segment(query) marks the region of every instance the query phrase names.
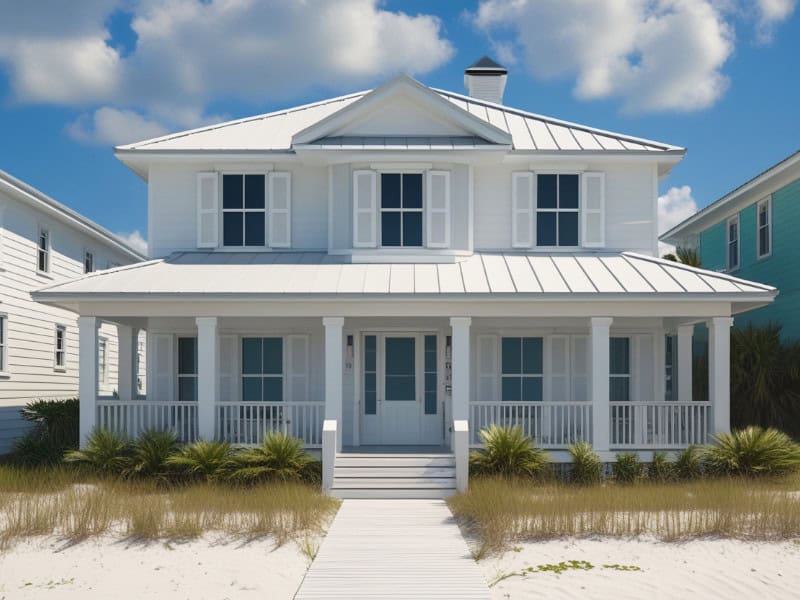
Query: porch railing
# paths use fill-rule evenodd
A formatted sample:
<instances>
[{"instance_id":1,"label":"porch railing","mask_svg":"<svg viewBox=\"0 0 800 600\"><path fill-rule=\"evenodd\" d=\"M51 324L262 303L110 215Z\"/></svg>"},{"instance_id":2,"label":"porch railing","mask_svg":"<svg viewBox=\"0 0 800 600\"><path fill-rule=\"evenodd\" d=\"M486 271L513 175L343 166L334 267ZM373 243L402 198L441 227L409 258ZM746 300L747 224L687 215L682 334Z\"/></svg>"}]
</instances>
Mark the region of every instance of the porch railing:
<instances>
[{"instance_id":1,"label":"porch railing","mask_svg":"<svg viewBox=\"0 0 800 600\"><path fill-rule=\"evenodd\" d=\"M149 429L166 430L171 430L176 433L180 441L189 443L197 439L198 435L197 402L164 402L144 400L123 401L101 397L97 399L96 409L97 413L96 427L103 429L107 429L133 438L137 437L144 431Z\"/></svg>"},{"instance_id":2,"label":"porch railing","mask_svg":"<svg viewBox=\"0 0 800 600\"><path fill-rule=\"evenodd\" d=\"M657 402L646 403L618 402L611 403L610 444L612 449L637 448L674 449L706 443L711 428L711 402Z\"/></svg>"},{"instance_id":3,"label":"porch railing","mask_svg":"<svg viewBox=\"0 0 800 600\"><path fill-rule=\"evenodd\" d=\"M216 406L216 437L238 445L253 445L261 443L265 432L283 432L303 440L306 448L322 448L322 431L325 409L324 402L282 402L276 403L254 402L218 402Z\"/></svg>"},{"instance_id":4,"label":"porch railing","mask_svg":"<svg viewBox=\"0 0 800 600\"><path fill-rule=\"evenodd\" d=\"M592 405L587 402L536 403L532 402L504 402L470 402L470 445L475 446L481 445L480 430L494 424L501 426L520 426L525 434L531 437L540 446L546 448L561 448L581 440L592 443Z\"/></svg>"}]
</instances>

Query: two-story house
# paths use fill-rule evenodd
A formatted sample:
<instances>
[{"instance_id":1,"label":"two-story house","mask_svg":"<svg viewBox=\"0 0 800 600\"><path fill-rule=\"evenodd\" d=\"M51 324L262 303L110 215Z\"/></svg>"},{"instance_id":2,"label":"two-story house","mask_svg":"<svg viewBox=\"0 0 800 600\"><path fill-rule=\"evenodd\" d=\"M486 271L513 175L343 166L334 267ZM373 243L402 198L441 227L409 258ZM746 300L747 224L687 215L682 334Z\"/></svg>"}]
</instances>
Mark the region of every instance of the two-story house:
<instances>
[{"instance_id":1,"label":"two-story house","mask_svg":"<svg viewBox=\"0 0 800 600\"><path fill-rule=\"evenodd\" d=\"M373 90L118 147L116 156L147 182L151 261L47 288L36 299L80 312L82 428L110 427L134 433L145 426L174 427L186 438L220 438L239 444L258 443L266 430L285 430L322 451L325 488L343 496L386 494L414 496L441 495L466 486L468 446L480 444L479 430L491 424L518 425L562 461L569 443L588 439L607 461L619 450L675 449L706 441L709 432L729 429L729 331L734 313L771 302L776 292L772 287L657 259L657 184L684 155L682 148L556 120L501 104L508 72L486 58L465 71L466 95L430 88L402 74ZM148 399L130 402L98 400L93 346L101 320L147 330L148 348ZM711 324L711 398L691 398L691 361L686 359L694 322ZM679 400L665 402L665 335L678 332Z\"/></svg>"},{"instance_id":2,"label":"two-story house","mask_svg":"<svg viewBox=\"0 0 800 600\"><path fill-rule=\"evenodd\" d=\"M7 173L0 171L0 455L9 452L28 426L20 417L20 408L31 400L78 397L78 334L75 314L62 308L40 304L31 300L31 292L43 286L70 280L82 275L139 261L145 258L102 227ZM107 323L99 330L96 343L98 355L98 392L111 397L119 388L117 366L119 362L117 328ZM144 335L136 351L144 353ZM141 379L135 385L144 385Z\"/></svg>"},{"instance_id":3,"label":"two-story house","mask_svg":"<svg viewBox=\"0 0 800 600\"><path fill-rule=\"evenodd\" d=\"M782 337L787 340L800 340L800 264L792 242L795 234L794 225L800 226L800 152L796 152L735 189L662 235L662 240L670 244L698 249L702 265L706 269L728 273L744 278L769 284L780 289L780 295L773 303L744 314L737 322L737 326L746 326L749 322L758 327L773 323L780 324Z\"/></svg>"}]
</instances>

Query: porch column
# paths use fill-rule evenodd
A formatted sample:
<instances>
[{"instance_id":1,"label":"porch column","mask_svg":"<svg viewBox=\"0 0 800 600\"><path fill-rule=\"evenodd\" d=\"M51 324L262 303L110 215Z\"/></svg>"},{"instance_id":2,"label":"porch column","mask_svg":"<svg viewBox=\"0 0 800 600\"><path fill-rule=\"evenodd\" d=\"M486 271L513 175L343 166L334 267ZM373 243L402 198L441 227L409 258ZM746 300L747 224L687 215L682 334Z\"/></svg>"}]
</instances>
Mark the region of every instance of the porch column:
<instances>
[{"instance_id":1,"label":"porch column","mask_svg":"<svg viewBox=\"0 0 800 600\"><path fill-rule=\"evenodd\" d=\"M118 357L118 393L120 401L132 401L137 395L137 384L136 359L138 348L138 329L128 326L117 324Z\"/></svg>"},{"instance_id":2,"label":"porch column","mask_svg":"<svg viewBox=\"0 0 800 600\"><path fill-rule=\"evenodd\" d=\"M452 330L452 367L451 371L452 383L452 415L453 421L452 444L456 465L456 482L458 491L463 493L467 491L468 479L469 441L470 436L469 423L470 381L471 376L470 365L470 335L471 317L451 317L450 322Z\"/></svg>"},{"instance_id":3,"label":"porch column","mask_svg":"<svg viewBox=\"0 0 800 600\"><path fill-rule=\"evenodd\" d=\"M692 338L695 325L691 325L680 325L677 329L677 397L679 402L692 402L693 387Z\"/></svg>"},{"instance_id":4,"label":"porch column","mask_svg":"<svg viewBox=\"0 0 800 600\"><path fill-rule=\"evenodd\" d=\"M733 317L715 317L708 321L709 339L709 399L711 401L712 421L711 433L720 433L730 431L730 329L733 323Z\"/></svg>"},{"instance_id":5,"label":"porch column","mask_svg":"<svg viewBox=\"0 0 800 600\"><path fill-rule=\"evenodd\" d=\"M79 416L80 446L84 447L87 439L96 425L96 406L98 391L98 332L99 322L97 318L92 316L79 316L78 321L79 343Z\"/></svg>"},{"instance_id":6,"label":"porch column","mask_svg":"<svg viewBox=\"0 0 800 600\"><path fill-rule=\"evenodd\" d=\"M610 329L613 319L606 317L592 317L591 322L591 390L593 425L593 438L592 445L598 454L610 452L610 404L609 400L610 374Z\"/></svg>"},{"instance_id":7,"label":"porch column","mask_svg":"<svg viewBox=\"0 0 800 600\"><path fill-rule=\"evenodd\" d=\"M343 409L342 392L343 357L343 333L344 317L323 317L323 323L325 330L325 420L334 420L337 424L338 433L336 437L336 451L342 451L342 414Z\"/></svg>"},{"instance_id":8,"label":"porch column","mask_svg":"<svg viewBox=\"0 0 800 600\"><path fill-rule=\"evenodd\" d=\"M200 439L211 440L215 438L215 419L218 384L219 362L217 327L217 317L196 317L197 332L198 360L197 394L198 400L197 412L198 416L198 435Z\"/></svg>"}]
</instances>

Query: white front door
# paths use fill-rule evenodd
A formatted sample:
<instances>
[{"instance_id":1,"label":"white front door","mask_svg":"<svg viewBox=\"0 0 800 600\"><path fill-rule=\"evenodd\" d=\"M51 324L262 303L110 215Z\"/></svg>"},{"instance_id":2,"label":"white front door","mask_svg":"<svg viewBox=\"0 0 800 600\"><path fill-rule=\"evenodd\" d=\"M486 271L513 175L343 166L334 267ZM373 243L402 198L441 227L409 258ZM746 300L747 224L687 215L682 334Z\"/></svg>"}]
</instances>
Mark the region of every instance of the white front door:
<instances>
[{"instance_id":1,"label":"white front door","mask_svg":"<svg viewBox=\"0 0 800 600\"><path fill-rule=\"evenodd\" d=\"M362 443L387 445L442 444L442 417L438 399L439 379L437 375L438 359L438 336L422 334L387 333L363 335L362 413Z\"/></svg>"}]
</instances>

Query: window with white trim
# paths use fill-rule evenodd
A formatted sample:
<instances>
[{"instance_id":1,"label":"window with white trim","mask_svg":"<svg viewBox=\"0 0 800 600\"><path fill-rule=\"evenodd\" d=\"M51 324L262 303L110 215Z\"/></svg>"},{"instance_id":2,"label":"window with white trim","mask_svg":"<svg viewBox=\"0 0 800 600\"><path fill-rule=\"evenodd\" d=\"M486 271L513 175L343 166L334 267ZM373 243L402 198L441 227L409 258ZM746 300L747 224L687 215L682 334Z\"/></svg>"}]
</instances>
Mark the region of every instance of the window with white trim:
<instances>
[{"instance_id":1,"label":"window with white trim","mask_svg":"<svg viewBox=\"0 0 800 600\"><path fill-rule=\"evenodd\" d=\"M198 398L198 358L197 337L178 337L178 342L177 346L178 352L177 377L178 385L178 401L187 402L195 402Z\"/></svg>"},{"instance_id":2,"label":"window with white trim","mask_svg":"<svg viewBox=\"0 0 800 600\"><path fill-rule=\"evenodd\" d=\"M381 247L423 247L423 178L421 173L382 173L380 180L380 223Z\"/></svg>"},{"instance_id":3,"label":"window with white trim","mask_svg":"<svg viewBox=\"0 0 800 600\"><path fill-rule=\"evenodd\" d=\"M54 366L57 369L62 370L66 368L66 327L62 325L56 325L55 332Z\"/></svg>"},{"instance_id":4,"label":"window with white trim","mask_svg":"<svg viewBox=\"0 0 800 600\"><path fill-rule=\"evenodd\" d=\"M739 239L739 217L738 214L728 219L727 224L726 248L727 250L726 257L727 270L731 271L739 268L740 262Z\"/></svg>"},{"instance_id":5,"label":"window with white trim","mask_svg":"<svg viewBox=\"0 0 800 600\"><path fill-rule=\"evenodd\" d=\"M765 258L771 254L772 238L771 215L771 197L767 197L757 204L757 254L758 258Z\"/></svg>"},{"instance_id":6,"label":"window with white trim","mask_svg":"<svg viewBox=\"0 0 800 600\"><path fill-rule=\"evenodd\" d=\"M108 342L106 338L98 338L98 374L100 383L106 384L108 381Z\"/></svg>"},{"instance_id":7,"label":"window with white trim","mask_svg":"<svg viewBox=\"0 0 800 600\"><path fill-rule=\"evenodd\" d=\"M241 341L241 357L242 401L247 402L282 402L284 398L284 378L283 337L243 337Z\"/></svg>"},{"instance_id":8,"label":"window with white trim","mask_svg":"<svg viewBox=\"0 0 800 600\"><path fill-rule=\"evenodd\" d=\"M501 345L501 400L506 401L518 402L543 401L543 339L539 337L503 337Z\"/></svg>"},{"instance_id":9,"label":"window with white trim","mask_svg":"<svg viewBox=\"0 0 800 600\"><path fill-rule=\"evenodd\" d=\"M536 210L536 245L542 247L579 247L579 216L580 204L579 200L580 178L579 174L537 174Z\"/></svg>"},{"instance_id":10,"label":"window with white trim","mask_svg":"<svg viewBox=\"0 0 800 600\"><path fill-rule=\"evenodd\" d=\"M37 253L37 271L41 273L49 273L50 269L50 251L51 247L50 234L48 229L40 227L38 232Z\"/></svg>"},{"instance_id":11,"label":"window with white trim","mask_svg":"<svg viewBox=\"0 0 800 600\"><path fill-rule=\"evenodd\" d=\"M222 178L222 217L223 247L266 247L266 216L267 212L266 197L266 179L264 174L224 174Z\"/></svg>"},{"instance_id":12,"label":"window with white trim","mask_svg":"<svg viewBox=\"0 0 800 600\"><path fill-rule=\"evenodd\" d=\"M630 401L631 377L630 338L626 337L611 337L609 343L610 360L609 381L610 391L609 400L612 402L625 402Z\"/></svg>"},{"instance_id":13,"label":"window with white trim","mask_svg":"<svg viewBox=\"0 0 800 600\"><path fill-rule=\"evenodd\" d=\"M84 272L85 274L94 272L95 266L94 253L87 250L84 254Z\"/></svg>"},{"instance_id":14,"label":"window with white trim","mask_svg":"<svg viewBox=\"0 0 800 600\"><path fill-rule=\"evenodd\" d=\"M0 373L7 371L7 362L8 358L7 355L8 351L7 334L7 315L3 314L0 314Z\"/></svg>"}]
</instances>

